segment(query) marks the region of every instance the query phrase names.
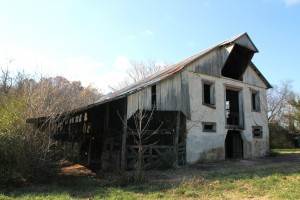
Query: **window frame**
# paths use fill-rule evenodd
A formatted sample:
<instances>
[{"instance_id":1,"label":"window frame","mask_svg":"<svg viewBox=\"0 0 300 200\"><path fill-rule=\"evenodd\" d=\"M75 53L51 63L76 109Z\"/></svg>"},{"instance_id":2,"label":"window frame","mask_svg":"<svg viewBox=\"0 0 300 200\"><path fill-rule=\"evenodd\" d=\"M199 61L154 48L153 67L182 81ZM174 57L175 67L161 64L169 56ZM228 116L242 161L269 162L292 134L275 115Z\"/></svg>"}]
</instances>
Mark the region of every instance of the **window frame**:
<instances>
[{"instance_id":1,"label":"window frame","mask_svg":"<svg viewBox=\"0 0 300 200\"><path fill-rule=\"evenodd\" d=\"M252 126L252 137L258 139L262 139L263 137L263 128L264 127L260 126L255 125L257 126ZM259 131L255 130L258 129L259 129ZM255 135L258 134L260 135Z\"/></svg>"},{"instance_id":2,"label":"window frame","mask_svg":"<svg viewBox=\"0 0 300 200\"><path fill-rule=\"evenodd\" d=\"M250 89L251 97L251 111L254 112L261 112L260 97L260 92L256 90ZM255 95L254 97L253 99L253 95Z\"/></svg>"},{"instance_id":3,"label":"window frame","mask_svg":"<svg viewBox=\"0 0 300 200\"><path fill-rule=\"evenodd\" d=\"M206 80L202 80L202 104L204 105L212 108L216 108L216 104L215 91L215 82ZM209 86L209 94L210 92L209 100L211 101L207 102L206 101L206 91L205 86Z\"/></svg>"},{"instance_id":4,"label":"window frame","mask_svg":"<svg viewBox=\"0 0 300 200\"><path fill-rule=\"evenodd\" d=\"M217 131L216 122L202 122L202 132L216 132ZM212 129L206 129L205 126L208 125L209 125L213 127Z\"/></svg>"}]
</instances>

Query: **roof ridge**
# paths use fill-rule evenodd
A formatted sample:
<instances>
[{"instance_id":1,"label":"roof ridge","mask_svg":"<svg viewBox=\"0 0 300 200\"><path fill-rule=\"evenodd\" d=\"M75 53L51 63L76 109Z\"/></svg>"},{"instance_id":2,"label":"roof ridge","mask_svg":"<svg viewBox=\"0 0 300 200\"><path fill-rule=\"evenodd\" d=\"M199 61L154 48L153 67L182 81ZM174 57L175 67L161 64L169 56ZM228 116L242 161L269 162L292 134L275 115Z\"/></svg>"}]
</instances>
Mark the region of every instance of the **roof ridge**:
<instances>
[{"instance_id":1,"label":"roof ridge","mask_svg":"<svg viewBox=\"0 0 300 200\"><path fill-rule=\"evenodd\" d=\"M243 36L244 35L246 35L250 40L253 43L247 33L248 32L244 32L240 34L235 36L234 36L219 43L218 44L205 49L187 58L165 68L140 80L112 93L110 93L104 96L94 103L99 103L105 100L123 95L127 93L131 93L147 86L149 86L156 82L160 81L161 80L156 80L162 77L167 73L169 74L165 78L174 74L180 71L189 64L195 60L198 59L214 49L231 43L237 40Z\"/></svg>"}]
</instances>

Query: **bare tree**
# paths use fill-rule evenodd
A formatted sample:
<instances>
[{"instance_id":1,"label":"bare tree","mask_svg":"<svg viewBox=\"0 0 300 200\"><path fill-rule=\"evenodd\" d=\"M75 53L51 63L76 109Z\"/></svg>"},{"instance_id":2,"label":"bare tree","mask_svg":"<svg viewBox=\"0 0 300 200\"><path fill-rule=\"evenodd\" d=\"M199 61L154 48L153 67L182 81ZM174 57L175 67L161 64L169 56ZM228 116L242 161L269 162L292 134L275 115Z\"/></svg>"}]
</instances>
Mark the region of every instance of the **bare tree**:
<instances>
[{"instance_id":1,"label":"bare tree","mask_svg":"<svg viewBox=\"0 0 300 200\"><path fill-rule=\"evenodd\" d=\"M77 108L88 105L98 99L101 94L91 85L87 87L83 87L80 81L71 82L65 78L60 76L54 77L42 77L38 80L24 73L19 72L16 76L12 76L8 68L0 70L0 76L1 80L0 85L1 89L0 118L0 153L5 152L1 155L7 155L3 160L8 163L6 166L0 165L0 179L3 174L2 171L9 172L13 178L15 173L20 174L26 178L45 176L46 172L50 172L46 165L56 160L58 151L60 154L62 149L57 146L57 141L53 140L51 131L59 127L58 120L62 120L68 113ZM31 121L36 122L41 129L36 129L36 127L25 122ZM2 95L3 91L7 95ZM13 162L10 160L14 157ZM29 120L25 119L32 118Z\"/></svg>"},{"instance_id":2,"label":"bare tree","mask_svg":"<svg viewBox=\"0 0 300 200\"><path fill-rule=\"evenodd\" d=\"M13 78L12 78L9 70L8 69L9 65L14 61L13 59L9 59L7 63L5 68L1 67L0 66L1 71L0 82L0 92L4 92L2 93L7 94L11 88L13 84Z\"/></svg>"},{"instance_id":3,"label":"bare tree","mask_svg":"<svg viewBox=\"0 0 300 200\"><path fill-rule=\"evenodd\" d=\"M268 90L267 94L268 108L268 119L269 123L282 121L286 115L290 112L291 104L291 100L294 96L294 94L292 90L291 81L282 81L279 86L275 85L274 85L272 89Z\"/></svg>"},{"instance_id":4,"label":"bare tree","mask_svg":"<svg viewBox=\"0 0 300 200\"><path fill-rule=\"evenodd\" d=\"M91 84L87 87L83 87L80 81L76 81L70 82L66 78L59 76L52 78L42 78L37 82L30 80L25 80L23 84L24 84L24 91L26 95L28 106L28 117L54 116L82 107L86 106L94 102L99 99L101 95L96 88L93 88Z\"/></svg>"},{"instance_id":5,"label":"bare tree","mask_svg":"<svg viewBox=\"0 0 300 200\"><path fill-rule=\"evenodd\" d=\"M8 69L8 67L5 69L1 68L1 72L2 72L0 79L1 77L1 92L5 93L6 94L7 94L12 86L13 82L12 84L13 79L11 78L10 73Z\"/></svg>"},{"instance_id":6,"label":"bare tree","mask_svg":"<svg viewBox=\"0 0 300 200\"><path fill-rule=\"evenodd\" d=\"M126 123L123 120L119 114L119 116L122 121L124 124L130 131L134 138L134 142L137 146L138 150L137 151L138 156L137 161L134 168L135 172L134 180L137 181L141 181L143 177L144 165L144 158L143 154L145 146L145 143L148 143L150 138L154 135L157 134L163 124L163 122L161 122L159 126L155 130L149 131L149 127L150 123L153 118L154 111L154 107L150 112L140 109L133 115L134 123L134 127L128 127ZM155 144L153 143L154 144L149 144L151 145Z\"/></svg>"},{"instance_id":7,"label":"bare tree","mask_svg":"<svg viewBox=\"0 0 300 200\"><path fill-rule=\"evenodd\" d=\"M130 78L133 82L136 82L149 76L163 69L167 65L161 65L157 64L154 60L149 60L146 62L140 62L133 60L130 62L132 67L127 71L127 73Z\"/></svg>"},{"instance_id":8,"label":"bare tree","mask_svg":"<svg viewBox=\"0 0 300 200\"><path fill-rule=\"evenodd\" d=\"M112 91L116 91L125 87L133 83L143 79L167 67L169 65L165 64L159 64L154 60L148 60L147 62L132 60L130 62L131 66L127 71L127 73L128 77L118 83L117 85L113 86L109 86L109 87Z\"/></svg>"},{"instance_id":9,"label":"bare tree","mask_svg":"<svg viewBox=\"0 0 300 200\"><path fill-rule=\"evenodd\" d=\"M115 85L114 86L110 85L108 86L110 90L112 90L114 92L121 89L126 87L130 85L132 83L126 76L126 78L122 80L122 81Z\"/></svg>"}]
</instances>

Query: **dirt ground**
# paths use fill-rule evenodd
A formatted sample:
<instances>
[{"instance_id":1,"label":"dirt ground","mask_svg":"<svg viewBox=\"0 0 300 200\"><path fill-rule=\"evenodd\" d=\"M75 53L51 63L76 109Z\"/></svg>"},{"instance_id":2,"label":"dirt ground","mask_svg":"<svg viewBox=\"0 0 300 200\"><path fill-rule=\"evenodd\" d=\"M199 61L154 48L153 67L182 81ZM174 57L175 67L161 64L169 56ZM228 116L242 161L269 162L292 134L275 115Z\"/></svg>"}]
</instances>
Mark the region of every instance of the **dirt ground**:
<instances>
[{"instance_id":1,"label":"dirt ground","mask_svg":"<svg viewBox=\"0 0 300 200\"><path fill-rule=\"evenodd\" d=\"M203 164L196 164L188 166L181 167L177 169L159 170L153 170L145 171L145 177L149 178L153 181L180 181L186 179L192 179L201 176L205 176L205 174L216 172L223 173L231 173L235 171L246 171L253 170L251 171L275 168L293 167L298 168L300 167L300 153L287 153L285 154L280 154L275 156L262 158L244 159L235 159L222 161ZM109 177L112 178L121 174L111 172L110 173L101 171L92 171L81 165L77 164L73 165L64 162L64 167L62 167L60 173L67 176L86 176L93 177L101 179ZM131 171L126 173L132 173Z\"/></svg>"}]
</instances>

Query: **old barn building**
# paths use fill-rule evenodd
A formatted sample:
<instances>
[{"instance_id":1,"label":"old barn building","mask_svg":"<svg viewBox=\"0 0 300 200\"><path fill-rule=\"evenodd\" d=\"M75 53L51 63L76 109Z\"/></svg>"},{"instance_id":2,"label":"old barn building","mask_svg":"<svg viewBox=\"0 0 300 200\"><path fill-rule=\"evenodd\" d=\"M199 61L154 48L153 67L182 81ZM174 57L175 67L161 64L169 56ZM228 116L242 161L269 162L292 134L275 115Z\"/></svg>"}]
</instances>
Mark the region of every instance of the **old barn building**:
<instances>
[{"instance_id":1,"label":"old barn building","mask_svg":"<svg viewBox=\"0 0 300 200\"><path fill-rule=\"evenodd\" d=\"M68 136L67 143L77 144L82 156L86 155L87 164L96 164L105 169L129 169L133 167L137 159L138 148L134 134L137 128L134 122L134 115L139 110L147 111L147 116L153 115L147 128L143 149L144 161L150 167L165 166L173 166L221 160L229 158L248 158L266 156L269 150L269 136L267 114L266 89L272 87L251 61L254 54L258 51L246 32L203 51L125 88L104 97L94 104L77 110L58 124L57 134L64 134ZM158 129L157 133L152 135L153 131Z\"/></svg>"}]
</instances>

